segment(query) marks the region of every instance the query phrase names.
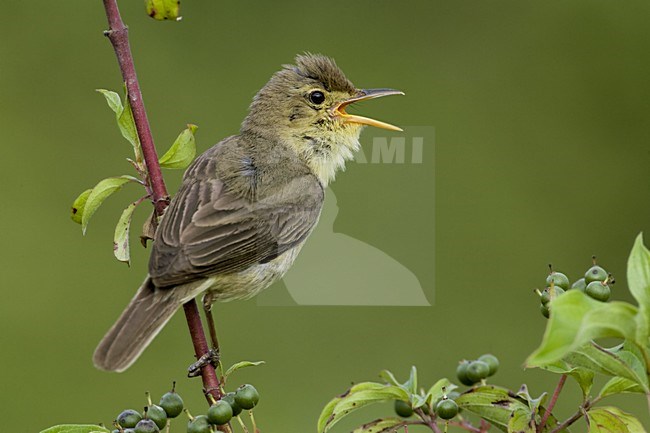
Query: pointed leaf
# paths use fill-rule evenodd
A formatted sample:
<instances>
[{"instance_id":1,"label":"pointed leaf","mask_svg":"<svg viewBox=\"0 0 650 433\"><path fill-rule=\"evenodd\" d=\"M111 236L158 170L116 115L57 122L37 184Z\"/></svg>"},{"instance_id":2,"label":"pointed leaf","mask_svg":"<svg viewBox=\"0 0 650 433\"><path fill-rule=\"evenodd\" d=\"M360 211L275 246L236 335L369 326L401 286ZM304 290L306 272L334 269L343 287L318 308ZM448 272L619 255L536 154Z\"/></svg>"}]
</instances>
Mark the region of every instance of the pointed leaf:
<instances>
[{"instance_id":1,"label":"pointed leaf","mask_svg":"<svg viewBox=\"0 0 650 433\"><path fill-rule=\"evenodd\" d=\"M93 189L87 189L78 196L73 203L71 210L71 219L78 224L82 224L82 217L83 213L87 200L89 196Z\"/></svg>"},{"instance_id":2,"label":"pointed leaf","mask_svg":"<svg viewBox=\"0 0 650 433\"><path fill-rule=\"evenodd\" d=\"M352 388L342 395L330 401L323 410L318 421L318 432L322 433L327 431L341 419L350 413L362 407L375 403L390 400L398 400L409 401L409 395L405 390L400 387L392 385L387 385L371 382L365 382L353 386Z\"/></svg>"},{"instance_id":3,"label":"pointed leaf","mask_svg":"<svg viewBox=\"0 0 650 433\"><path fill-rule=\"evenodd\" d=\"M599 394L599 398L603 398L611 395L623 393L644 393L643 388L637 383L626 378L620 377L613 377L604 385Z\"/></svg>"},{"instance_id":4,"label":"pointed leaf","mask_svg":"<svg viewBox=\"0 0 650 433\"><path fill-rule=\"evenodd\" d=\"M576 350L565 358L571 365L578 366L589 369L595 372L611 376L617 376L629 379L640 385L645 391L649 391L648 384L648 378L645 372L645 367L641 360L634 355L631 351L623 350L623 345L612 349L606 349L594 343L590 343Z\"/></svg>"},{"instance_id":5,"label":"pointed leaf","mask_svg":"<svg viewBox=\"0 0 650 433\"><path fill-rule=\"evenodd\" d=\"M610 337L635 338L636 332L635 317L638 311L636 307L624 302L601 303L592 299L580 291L572 290L550 302L550 307L552 311L541 346L526 360L527 367L539 367L552 363L561 359L569 353L593 339Z\"/></svg>"},{"instance_id":6,"label":"pointed leaf","mask_svg":"<svg viewBox=\"0 0 650 433\"><path fill-rule=\"evenodd\" d=\"M138 179L131 176L125 176L107 178L102 180L93 188L86 201L82 215L82 230L84 235L89 221L95 212L107 197L119 190L126 182L135 182L139 183Z\"/></svg>"},{"instance_id":7,"label":"pointed leaf","mask_svg":"<svg viewBox=\"0 0 650 433\"><path fill-rule=\"evenodd\" d=\"M518 409L512 415L508 423L507 428L507 433L536 433L535 423L533 419L531 419L531 414L529 411Z\"/></svg>"},{"instance_id":8,"label":"pointed leaf","mask_svg":"<svg viewBox=\"0 0 650 433\"><path fill-rule=\"evenodd\" d=\"M401 428L406 425L406 421L396 418L388 418L384 419L378 419L369 423L363 425L353 431L352 433L392 433L396 432Z\"/></svg>"},{"instance_id":9,"label":"pointed leaf","mask_svg":"<svg viewBox=\"0 0 650 433\"><path fill-rule=\"evenodd\" d=\"M398 382L393 373L388 370L382 370L379 374L379 376L383 379L389 384L397 386L403 385L399 382Z\"/></svg>"},{"instance_id":10,"label":"pointed leaf","mask_svg":"<svg viewBox=\"0 0 650 433\"><path fill-rule=\"evenodd\" d=\"M404 384L404 388L412 394L417 394L417 370L415 366L412 366L410 372L409 379Z\"/></svg>"},{"instance_id":11,"label":"pointed leaf","mask_svg":"<svg viewBox=\"0 0 650 433\"><path fill-rule=\"evenodd\" d=\"M198 128L196 125L188 124L186 129L182 131L170 148L159 160L161 167L173 169L184 169L190 164L196 155L195 132Z\"/></svg>"},{"instance_id":12,"label":"pointed leaf","mask_svg":"<svg viewBox=\"0 0 650 433\"><path fill-rule=\"evenodd\" d=\"M542 367L545 370L558 374L566 374L573 378L577 382L581 389L583 394L583 399L586 399L590 394L595 374L593 371L582 367L569 365L564 359Z\"/></svg>"},{"instance_id":13,"label":"pointed leaf","mask_svg":"<svg viewBox=\"0 0 650 433\"><path fill-rule=\"evenodd\" d=\"M102 94L105 98L109 106L114 113L118 116L122 113L123 109L123 105L121 101L120 96L115 92L103 89L97 89L96 91Z\"/></svg>"},{"instance_id":14,"label":"pointed leaf","mask_svg":"<svg viewBox=\"0 0 650 433\"><path fill-rule=\"evenodd\" d=\"M630 414L626 413L615 407L598 407L587 411L589 428L587 433L647 433L641 424L639 420Z\"/></svg>"},{"instance_id":15,"label":"pointed leaf","mask_svg":"<svg viewBox=\"0 0 650 433\"><path fill-rule=\"evenodd\" d=\"M129 235L132 216L135 209L141 201L137 201L130 204L124 210L116 226L114 236L114 254L117 260L130 264L130 258Z\"/></svg>"},{"instance_id":16,"label":"pointed leaf","mask_svg":"<svg viewBox=\"0 0 650 433\"><path fill-rule=\"evenodd\" d=\"M40 432L41 433L110 433L109 429L96 425L70 425L60 425L54 426Z\"/></svg>"},{"instance_id":17,"label":"pointed leaf","mask_svg":"<svg viewBox=\"0 0 650 433\"><path fill-rule=\"evenodd\" d=\"M461 407L479 416L504 432L508 432L508 427L513 413L518 413L517 418L531 418L534 416L527 403L523 398L517 396L507 389L495 386L479 386L467 391L459 396L455 401ZM545 433L551 432L557 424L557 419L551 414L543 431ZM540 414L546 412L544 408L540 406ZM517 421L518 424L522 421Z\"/></svg>"},{"instance_id":18,"label":"pointed leaf","mask_svg":"<svg viewBox=\"0 0 650 433\"><path fill-rule=\"evenodd\" d=\"M254 362L248 361L241 361L234 364L230 367L227 370L224 375L227 377L234 372L242 368L257 366L264 364L265 364L265 361L258 361Z\"/></svg>"},{"instance_id":19,"label":"pointed leaf","mask_svg":"<svg viewBox=\"0 0 650 433\"><path fill-rule=\"evenodd\" d=\"M639 234L636 239L628 261L627 272L627 277L630 291L639 304L639 315L637 319L637 335L635 341L643 347L647 347L650 325L650 251L643 245L643 235Z\"/></svg>"},{"instance_id":20,"label":"pointed leaf","mask_svg":"<svg viewBox=\"0 0 650 433\"><path fill-rule=\"evenodd\" d=\"M140 142L131 107L127 96L125 96L126 105L123 105L118 94L114 92L102 89L97 89L97 91L104 95L109 106L115 113L118 126L123 137L132 144L135 157L135 163L138 169L144 171L146 167L143 162L143 157Z\"/></svg>"}]
</instances>

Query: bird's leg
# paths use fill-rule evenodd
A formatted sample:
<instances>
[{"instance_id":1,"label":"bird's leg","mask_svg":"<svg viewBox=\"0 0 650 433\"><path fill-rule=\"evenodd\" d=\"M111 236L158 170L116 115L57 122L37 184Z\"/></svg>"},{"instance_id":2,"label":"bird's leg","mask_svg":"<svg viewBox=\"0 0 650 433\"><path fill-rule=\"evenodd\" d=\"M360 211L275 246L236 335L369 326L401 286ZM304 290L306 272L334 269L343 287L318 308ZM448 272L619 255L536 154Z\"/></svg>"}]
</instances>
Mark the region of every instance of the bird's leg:
<instances>
[{"instance_id":1,"label":"bird's leg","mask_svg":"<svg viewBox=\"0 0 650 433\"><path fill-rule=\"evenodd\" d=\"M194 363L189 366L188 371L188 376L192 377L200 376L202 367L209 363L217 369L220 362L220 354L214 319L212 312L212 304L213 300L208 291L208 293L203 298L203 305L205 314L209 329L212 347L208 352L204 354Z\"/></svg>"}]
</instances>

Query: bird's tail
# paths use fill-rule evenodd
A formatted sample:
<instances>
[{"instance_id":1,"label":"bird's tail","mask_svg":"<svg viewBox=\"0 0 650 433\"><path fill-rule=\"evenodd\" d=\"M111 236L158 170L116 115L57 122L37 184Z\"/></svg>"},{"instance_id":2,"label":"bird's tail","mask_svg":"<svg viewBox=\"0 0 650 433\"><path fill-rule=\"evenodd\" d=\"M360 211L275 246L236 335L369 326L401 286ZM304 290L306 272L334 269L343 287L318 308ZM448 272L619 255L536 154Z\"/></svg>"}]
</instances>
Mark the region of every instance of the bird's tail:
<instances>
[{"instance_id":1,"label":"bird's tail","mask_svg":"<svg viewBox=\"0 0 650 433\"><path fill-rule=\"evenodd\" d=\"M152 283L150 277L147 277L129 304L116 322L100 342L93 355L93 362L96 367L103 370L121 372L131 366L182 304L194 295L190 287L182 286L166 289L157 289Z\"/></svg>"}]
</instances>

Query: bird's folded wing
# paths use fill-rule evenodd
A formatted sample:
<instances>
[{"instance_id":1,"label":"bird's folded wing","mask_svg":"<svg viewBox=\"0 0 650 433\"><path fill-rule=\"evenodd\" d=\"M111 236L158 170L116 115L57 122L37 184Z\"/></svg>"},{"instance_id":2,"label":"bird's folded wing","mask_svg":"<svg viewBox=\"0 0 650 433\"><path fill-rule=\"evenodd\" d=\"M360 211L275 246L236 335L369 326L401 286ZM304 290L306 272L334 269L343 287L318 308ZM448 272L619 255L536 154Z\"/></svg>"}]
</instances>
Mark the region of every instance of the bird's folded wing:
<instances>
[{"instance_id":1,"label":"bird's folded wing","mask_svg":"<svg viewBox=\"0 0 650 433\"><path fill-rule=\"evenodd\" d=\"M254 264L267 262L304 241L318 221L323 199L323 187L313 175L303 175L294 178L266 193L264 197L253 200L235 196L226 190L222 181L213 176L206 176L184 183L169 207L157 231L150 262L149 271L155 286L160 287L176 285L218 274L242 271Z\"/></svg>"}]
</instances>

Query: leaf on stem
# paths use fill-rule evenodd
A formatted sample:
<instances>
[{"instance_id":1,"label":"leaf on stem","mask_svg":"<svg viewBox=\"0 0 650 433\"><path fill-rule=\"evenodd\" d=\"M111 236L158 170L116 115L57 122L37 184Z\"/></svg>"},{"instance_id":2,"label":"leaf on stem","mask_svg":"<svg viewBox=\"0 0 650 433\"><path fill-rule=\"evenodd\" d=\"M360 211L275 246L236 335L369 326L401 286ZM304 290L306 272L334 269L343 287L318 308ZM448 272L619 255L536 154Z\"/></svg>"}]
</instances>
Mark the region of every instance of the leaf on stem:
<instances>
[{"instance_id":1,"label":"leaf on stem","mask_svg":"<svg viewBox=\"0 0 650 433\"><path fill-rule=\"evenodd\" d=\"M177 21L181 19L180 15L180 0L145 0L145 6L147 15L154 19L159 21L170 20Z\"/></svg>"},{"instance_id":2,"label":"leaf on stem","mask_svg":"<svg viewBox=\"0 0 650 433\"><path fill-rule=\"evenodd\" d=\"M636 332L635 317L639 310L633 305L623 302L604 303L592 299L580 291L572 290L550 302L550 307L552 312L541 345L526 361L527 367L539 367L553 363L563 358L572 351L587 343L593 339L611 337L630 338L634 339Z\"/></svg>"},{"instance_id":3,"label":"leaf on stem","mask_svg":"<svg viewBox=\"0 0 650 433\"><path fill-rule=\"evenodd\" d=\"M648 379L644 362L633 352L626 349L625 345L620 345L610 349L606 349L592 342L576 350L566 357L566 361L571 365L585 368L595 372L610 376L626 378L640 385L646 393L649 391Z\"/></svg>"},{"instance_id":4,"label":"leaf on stem","mask_svg":"<svg viewBox=\"0 0 650 433\"><path fill-rule=\"evenodd\" d=\"M402 388L398 386L381 384L373 382L364 382L353 386L345 393L340 396L335 398L328 403L321 413L318 422L318 433L323 433L327 431L341 419L356 410L370 404L390 400L396 400L409 401L409 394Z\"/></svg>"},{"instance_id":5,"label":"leaf on stem","mask_svg":"<svg viewBox=\"0 0 650 433\"><path fill-rule=\"evenodd\" d=\"M587 412L589 428L587 433L609 433L613 432L620 433L647 433L639 420L632 415L624 412L615 407L599 407L591 409Z\"/></svg>"},{"instance_id":6,"label":"leaf on stem","mask_svg":"<svg viewBox=\"0 0 650 433\"><path fill-rule=\"evenodd\" d=\"M636 239L628 260L627 273L627 277L630 291L639 304L639 313L637 317L637 333L635 341L645 348L647 345L650 326L650 251L643 245L643 235L639 234Z\"/></svg>"},{"instance_id":7,"label":"leaf on stem","mask_svg":"<svg viewBox=\"0 0 650 433\"><path fill-rule=\"evenodd\" d=\"M82 217L83 213L87 200L89 196L93 189L87 189L78 196L73 203L71 210L71 219L78 224L82 224Z\"/></svg>"},{"instance_id":8,"label":"leaf on stem","mask_svg":"<svg viewBox=\"0 0 650 433\"><path fill-rule=\"evenodd\" d=\"M396 432L401 428L405 426L407 422L402 419L394 418L386 418L384 419L378 419L371 422L363 425L354 430L352 433L392 433Z\"/></svg>"},{"instance_id":9,"label":"leaf on stem","mask_svg":"<svg viewBox=\"0 0 650 433\"><path fill-rule=\"evenodd\" d=\"M176 169L185 169L192 161L196 154L195 133L198 128L196 125L188 124L186 129L181 132L170 148L159 160L161 168Z\"/></svg>"},{"instance_id":10,"label":"leaf on stem","mask_svg":"<svg viewBox=\"0 0 650 433\"><path fill-rule=\"evenodd\" d=\"M577 382L581 389L583 394L583 399L586 400L589 396L593 385L594 375L594 371L586 368L569 365L565 360L561 360L544 366L542 368L553 373L560 374L566 374L573 378Z\"/></svg>"},{"instance_id":11,"label":"leaf on stem","mask_svg":"<svg viewBox=\"0 0 650 433\"><path fill-rule=\"evenodd\" d=\"M114 236L114 254L118 261L124 262L130 265L130 256L129 235L131 222L134 210L142 202L139 200L130 204L124 209L116 226Z\"/></svg>"},{"instance_id":12,"label":"leaf on stem","mask_svg":"<svg viewBox=\"0 0 650 433\"><path fill-rule=\"evenodd\" d=\"M644 389L636 382L626 378L620 377L613 377L603 386L598 396L599 398L603 398L611 395L625 393L645 393Z\"/></svg>"},{"instance_id":13,"label":"leaf on stem","mask_svg":"<svg viewBox=\"0 0 650 433\"><path fill-rule=\"evenodd\" d=\"M241 361L234 364L230 367L227 370L223 376L227 377L234 372L242 368L257 366L265 364L265 361L258 361L254 362L248 361Z\"/></svg>"},{"instance_id":14,"label":"leaf on stem","mask_svg":"<svg viewBox=\"0 0 650 433\"><path fill-rule=\"evenodd\" d=\"M85 234L89 220L104 201L104 200L117 191L125 184L128 182L134 182L139 183L139 180L131 176L123 175L123 176L107 178L100 181L91 191L86 198L85 204L82 210L78 210L77 213L81 212L81 216L82 232Z\"/></svg>"},{"instance_id":15,"label":"leaf on stem","mask_svg":"<svg viewBox=\"0 0 650 433\"><path fill-rule=\"evenodd\" d=\"M103 95L112 111L116 114L116 118L118 126L123 137L132 144L135 158L135 164L137 169L142 172L146 172L141 146L131 107L128 101L128 95L125 96L126 105L123 105L119 95L117 93L103 89L96 90Z\"/></svg>"},{"instance_id":16,"label":"leaf on stem","mask_svg":"<svg viewBox=\"0 0 650 433\"><path fill-rule=\"evenodd\" d=\"M109 429L96 425L69 425L60 425L54 426L40 432L41 433L110 433Z\"/></svg>"},{"instance_id":17,"label":"leaf on stem","mask_svg":"<svg viewBox=\"0 0 650 433\"><path fill-rule=\"evenodd\" d=\"M494 426L505 432L511 432L514 430L508 430L513 414L516 414L517 420L512 422L518 427L522 425L526 425L527 420L531 420L536 416L529 406L537 406L528 402L520 395L516 395L505 388L494 386L479 386L467 391L459 396L455 401L461 407L477 415L487 421ZM557 425L557 421L551 414L543 431L545 433L550 432L553 427ZM539 411L542 415L545 411L545 407L539 406Z\"/></svg>"}]
</instances>

